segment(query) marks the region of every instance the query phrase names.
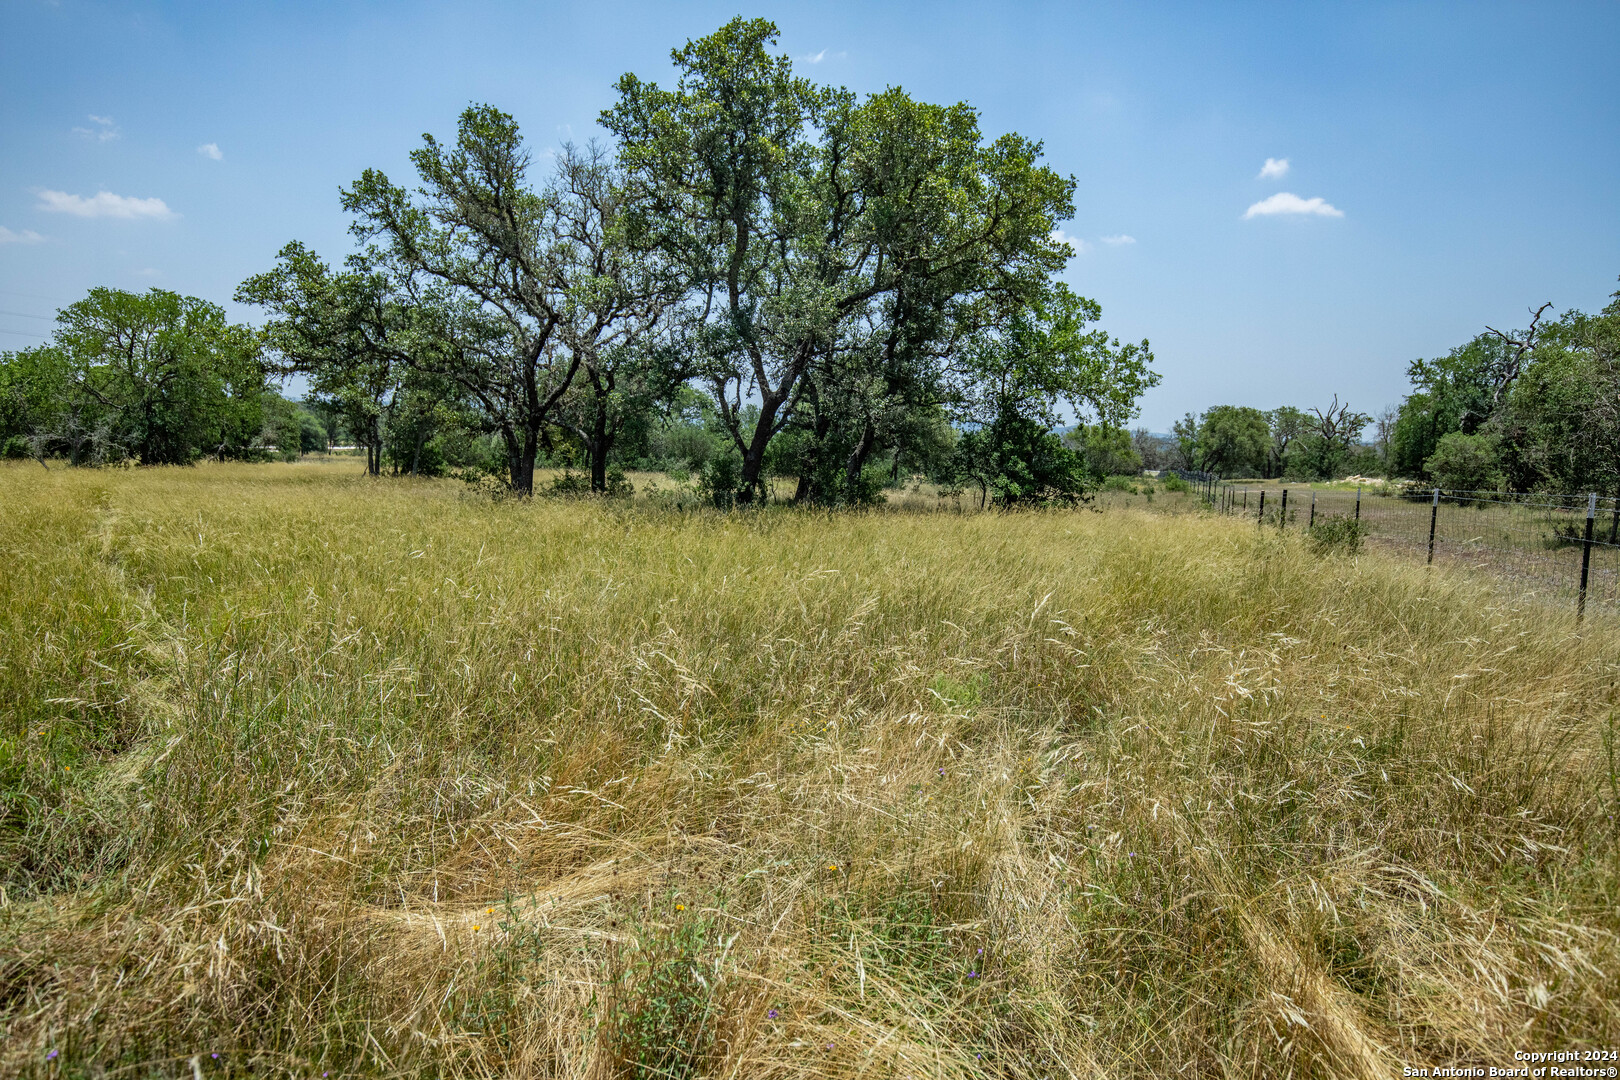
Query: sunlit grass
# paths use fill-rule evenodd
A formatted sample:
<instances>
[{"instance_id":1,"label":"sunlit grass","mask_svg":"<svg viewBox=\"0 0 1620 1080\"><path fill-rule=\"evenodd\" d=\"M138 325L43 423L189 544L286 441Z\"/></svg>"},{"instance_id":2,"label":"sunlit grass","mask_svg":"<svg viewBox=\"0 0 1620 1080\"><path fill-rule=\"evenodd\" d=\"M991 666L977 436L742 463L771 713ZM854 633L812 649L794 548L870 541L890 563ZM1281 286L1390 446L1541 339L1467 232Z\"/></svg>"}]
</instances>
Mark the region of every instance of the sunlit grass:
<instances>
[{"instance_id":1,"label":"sunlit grass","mask_svg":"<svg viewBox=\"0 0 1620 1080\"><path fill-rule=\"evenodd\" d=\"M295 1075L765 1076L1388 1075L1404 1064L1511 1064L1513 1051L1620 1044L1614 711L1619 652L1610 625L1535 606L1516 609L1466 578L1373 556L1325 559L1253 522L1122 509L1009 515L677 512L590 500L494 503L451 481L367 480L345 463L119 471L0 467L0 1074Z\"/></svg>"}]
</instances>

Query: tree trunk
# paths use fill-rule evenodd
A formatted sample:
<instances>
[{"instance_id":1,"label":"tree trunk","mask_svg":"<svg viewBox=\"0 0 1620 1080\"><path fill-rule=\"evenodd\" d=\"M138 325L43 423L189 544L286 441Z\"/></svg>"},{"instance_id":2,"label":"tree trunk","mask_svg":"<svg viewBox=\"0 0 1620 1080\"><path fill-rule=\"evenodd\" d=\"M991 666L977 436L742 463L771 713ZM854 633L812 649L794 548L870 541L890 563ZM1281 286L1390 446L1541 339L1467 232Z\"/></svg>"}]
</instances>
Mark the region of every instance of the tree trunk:
<instances>
[{"instance_id":1,"label":"tree trunk","mask_svg":"<svg viewBox=\"0 0 1620 1080\"><path fill-rule=\"evenodd\" d=\"M539 444L539 424L533 424L521 433L507 431L502 433L508 445L510 483L513 490L521 495L533 495L535 463Z\"/></svg>"},{"instance_id":2,"label":"tree trunk","mask_svg":"<svg viewBox=\"0 0 1620 1080\"><path fill-rule=\"evenodd\" d=\"M598 396L591 434L587 447L590 458L590 475L591 491L599 493L606 491L607 460L612 439L608 433L606 409L602 399Z\"/></svg>"},{"instance_id":3,"label":"tree trunk","mask_svg":"<svg viewBox=\"0 0 1620 1080\"><path fill-rule=\"evenodd\" d=\"M846 462L845 491L846 500L852 501L859 488L860 477L867 457L874 442L875 432L869 419L863 427L861 436Z\"/></svg>"},{"instance_id":4,"label":"tree trunk","mask_svg":"<svg viewBox=\"0 0 1620 1080\"><path fill-rule=\"evenodd\" d=\"M763 495L762 477L763 467L763 457L771 436L775 417L785 399L785 395L763 395L759 418L749 444L744 454L739 490L736 497L739 504L753 503L756 492Z\"/></svg>"},{"instance_id":5,"label":"tree trunk","mask_svg":"<svg viewBox=\"0 0 1620 1080\"><path fill-rule=\"evenodd\" d=\"M382 445L382 418L380 412L373 420L372 445L368 454L368 469L371 476L380 476L380 464Z\"/></svg>"},{"instance_id":6,"label":"tree trunk","mask_svg":"<svg viewBox=\"0 0 1620 1080\"><path fill-rule=\"evenodd\" d=\"M812 396L815 407L815 416L812 441L808 451L799 464L799 475L793 502L801 504L819 498L817 474L823 447L831 425L831 416L820 407L819 398ZM815 390L812 383L810 389Z\"/></svg>"},{"instance_id":7,"label":"tree trunk","mask_svg":"<svg viewBox=\"0 0 1620 1080\"><path fill-rule=\"evenodd\" d=\"M418 432L414 447L410 469L410 475L414 477L418 475L420 457L426 440L426 433L425 428Z\"/></svg>"}]
</instances>

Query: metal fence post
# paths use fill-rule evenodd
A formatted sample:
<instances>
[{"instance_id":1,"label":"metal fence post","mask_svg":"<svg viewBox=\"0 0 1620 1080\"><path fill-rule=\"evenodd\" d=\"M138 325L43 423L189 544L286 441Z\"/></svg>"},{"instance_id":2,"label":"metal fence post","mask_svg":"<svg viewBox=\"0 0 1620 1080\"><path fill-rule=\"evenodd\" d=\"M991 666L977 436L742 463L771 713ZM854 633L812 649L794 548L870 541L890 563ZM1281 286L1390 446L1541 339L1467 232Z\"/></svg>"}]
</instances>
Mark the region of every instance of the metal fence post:
<instances>
[{"instance_id":1,"label":"metal fence post","mask_svg":"<svg viewBox=\"0 0 1620 1080\"><path fill-rule=\"evenodd\" d=\"M1437 486L1433 491L1431 515L1431 523L1429 533L1427 563L1432 565L1435 546L1435 540L1440 490Z\"/></svg>"},{"instance_id":2,"label":"metal fence post","mask_svg":"<svg viewBox=\"0 0 1620 1080\"><path fill-rule=\"evenodd\" d=\"M1309 519L1308 529L1314 529L1314 521L1316 510L1317 493L1313 488L1312 492Z\"/></svg>"},{"instance_id":3,"label":"metal fence post","mask_svg":"<svg viewBox=\"0 0 1620 1080\"><path fill-rule=\"evenodd\" d=\"M1614 498L1614 504L1609 543L1614 545L1620 537L1620 497Z\"/></svg>"},{"instance_id":4,"label":"metal fence post","mask_svg":"<svg viewBox=\"0 0 1620 1080\"><path fill-rule=\"evenodd\" d=\"M1358 486L1355 507L1355 520L1359 521L1360 517L1362 493L1362 484L1358 481Z\"/></svg>"},{"instance_id":5,"label":"metal fence post","mask_svg":"<svg viewBox=\"0 0 1620 1080\"><path fill-rule=\"evenodd\" d=\"M1263 487L1260 493L1258 514L1257 515L1257 525L1263 525L1264 509L1265 499L1266 493Z\"/></svg>"},{"instance_id":6,"label":"metal fence post","mask_svg":"<svg viewBox=\"0 0 1620 1080\"><path fill-rule=\"evenodd\" d=\"M1279 524L1280 531L1286 528L1287 518L1288 489L1285 486L1282 490Z\"/></svg>"},{"instance_id":7,"label":"metal fence post","mask_svg":"<svg viewBox=\"0 0 1620 1080\"><path fill-rule=\"evenodd\" d=\"M1588 585L1590 560L1594 534L1597 495L1594 491L1589 496L1588 512L1585 526L1577 609L1577 622L1583 621Z\"/></svg>"}]
</instances>

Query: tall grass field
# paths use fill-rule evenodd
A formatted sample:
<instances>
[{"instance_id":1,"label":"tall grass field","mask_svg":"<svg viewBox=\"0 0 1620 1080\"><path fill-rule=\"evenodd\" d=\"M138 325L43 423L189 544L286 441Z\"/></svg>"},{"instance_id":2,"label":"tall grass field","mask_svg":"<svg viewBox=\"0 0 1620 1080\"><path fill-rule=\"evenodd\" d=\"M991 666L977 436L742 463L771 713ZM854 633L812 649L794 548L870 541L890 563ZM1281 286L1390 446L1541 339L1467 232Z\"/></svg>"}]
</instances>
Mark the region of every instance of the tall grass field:
<instances>
[{"instance_id":1,"label":"tall grass field","mask_svg":"<svg viewBox=\"0 0 1620 1080\"><path fill-rule=\"evenodd\" d=\"M1486 583L1378 554L1329 554L1249 521L1130 508L1013 514L679 512L638 501L492 501L453 481L367 481L349 464L47 471L29 463L0 470L0 1076L41 1077L1383 1077L1435 1066L1513 1067L1515 1053L1620 1049L1620 748L1615 744L1620 641L1611 622L1503 597Z\"/></svg>"}]
</instances>

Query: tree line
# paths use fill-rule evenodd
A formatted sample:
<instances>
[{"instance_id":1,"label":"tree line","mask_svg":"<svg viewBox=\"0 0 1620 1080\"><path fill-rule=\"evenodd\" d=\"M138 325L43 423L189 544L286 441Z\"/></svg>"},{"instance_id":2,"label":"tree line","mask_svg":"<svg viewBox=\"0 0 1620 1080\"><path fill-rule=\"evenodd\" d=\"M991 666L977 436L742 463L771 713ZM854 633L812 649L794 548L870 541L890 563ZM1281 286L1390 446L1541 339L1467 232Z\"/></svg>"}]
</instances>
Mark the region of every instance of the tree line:
<instances>
[{"instance_id":1,"label":"tree line","mask_svg":"<svg viewBox=\"0 0 1620 1080\"><path fill-rule=\"evenodd\" d=\"M1085 431L1077 442L1109 474L1168 468L1246 477L1313 481L1355 475L1398 478L1454 490L1516 492L1598 492L1620 496L1620 291L1599 314L1571 310L1550 319L1551 302L1532 309L1526 328L1506 331L1489 327L1442 358L1414 360L1407 370L1412 389L1399 404L1370 416L1334 399L1327 407L1304 410L1285 406L1267 411L1223 404L1180 420L1168 436L1136 430L1127 445L1118 432Z\"/></svg>"},{"instance_id":2,"label":"tree line","mask_svg":"<svg viewBox=\"0 0 1620 1080\"><path fill-rule=\"evenodd\" d=\"M863 97L795 75L769 21L741 19L671 52L679 75L671 88L625 74L600 119L611 145L564 146L543 169L511 116L488 104L466 108L449 143L428 134L411 154L416 180L407 186L372 168L340 193L359 249L335 266L295 240L235 294L269 316L260 330L226 326L217 308L189 298L96 291L89 304L182 308L156 336L176 345L162 388L132 368L116 335L74 336L75 304L51 346L5 357L8 384L45 395L42 367L120 417L101 437L147 463L246 453L267 376L303 376L309 387L304 412L366 450L368 471L497 470L514 491L532 492L537 463L579 463L595 492L610 488L615 468L640 462L696 470L719 503L750 503L766 497L771 476L795 478L794 501L823 504L865 503L905 469L1005 504L1077 497L1095 477L1089 458L1055 430L1066 419L1122 434L1142 392L1156 383L1148 342L1122 343L1095 328L1101 309L1058 279L1072 251L1055 230L1074 214L1074 181L1043 165L1041 144L1015 134L986 138L970 105L929 105L896 88ZM100 392L122 378L133 402L188 403L185 417L144 418ZM28 407L6 420L13 434L54 430Z\"/></svg>"},{"instance_id":3,"label":"tree line","mask_svg":"<svg viewBox=\"0 0 1620 1080\"><path fill-rule=\"evenodd\" d=\"M1246 406L1220 405L1174 422L1172 434L1158 435L1139 428L1125 440L1115 433L1085 431L1082 444L1094 458L1106 453L1110 472L1126 473L1149 469L1171 469L1215 474L1225 477L1275 478L1306 482L1353 475L1380 476L1386 473L1385 441L1363 442L1363 434L1375 418L1339 401L1336 394L1328 406L1306 409L1286 405L1268 411ZM1387 418L1378 422L1380 432L1388 427Z\"/></svg>"},{"instance_id":4,"label":"tree line","mask_svg":"<svg viewBox=\"0 0 1620 1080\"><path fill-rule=\"evenodd\" d=\"M1441 358L1414 361L1408 370L1413 389L1400 406L1391 431L1391 462L1396 473L1451 489L1573 492L1592 491L1620 496L1620 295L1596 315L1573 310L1549 319L1550 302L1532 310L1527 327L1506 331L1489 328Z\"/></svg>"}]
</instances>

